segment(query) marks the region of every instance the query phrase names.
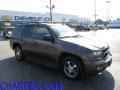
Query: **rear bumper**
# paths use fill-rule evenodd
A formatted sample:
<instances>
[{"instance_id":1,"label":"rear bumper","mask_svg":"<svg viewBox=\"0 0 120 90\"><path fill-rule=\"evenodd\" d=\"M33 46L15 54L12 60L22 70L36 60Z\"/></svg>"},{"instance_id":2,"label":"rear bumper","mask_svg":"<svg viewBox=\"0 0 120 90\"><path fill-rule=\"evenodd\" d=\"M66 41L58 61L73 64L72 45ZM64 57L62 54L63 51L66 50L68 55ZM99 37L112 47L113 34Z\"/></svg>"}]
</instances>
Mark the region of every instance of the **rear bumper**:
<instances>
[{"instance_id":1,"label":"rear bumper","mask_svg":"<svg viewBox=\"0 0 120 90\"><path fill-rule=\"evenodd\" d=\"M104 60L93 62L89 61L85 62L85 70L86 74L90 74L99 73L103 71L108 67L111 65L112 61L112 56L110 55Z\"/></svg>"}]
</instances>

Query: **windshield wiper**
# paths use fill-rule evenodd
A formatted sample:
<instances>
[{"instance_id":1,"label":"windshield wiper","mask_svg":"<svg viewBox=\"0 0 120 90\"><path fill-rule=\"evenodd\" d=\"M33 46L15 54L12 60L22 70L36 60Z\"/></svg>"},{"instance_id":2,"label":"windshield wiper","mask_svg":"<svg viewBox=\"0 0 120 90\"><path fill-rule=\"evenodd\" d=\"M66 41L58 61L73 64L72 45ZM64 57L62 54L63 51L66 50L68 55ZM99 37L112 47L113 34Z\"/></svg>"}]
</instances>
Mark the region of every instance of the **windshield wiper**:
<instances>
[{"instance_id":1,"label":"windshield wiper","mask_svg":"<svg viewBox=\"0 0 120 90\"><path fill-rule=\"evenodd\" d=\"M79 37L81 35L73 35L75 36L71 36L74 37Z\"/></svg>"},{"instance_id":2,"label":"windshield wiper","mask_svg":"<svg viewBox=\"0 0 120 90\"><path fill-rule=\"evenodd\" d=\"M62 36L58 38L68 38L79 37L79 35L75 35L73 36Z\"/></svg>"},{"instance_id":3,"label":"windshield wiper","mask_svg":"<svg viewBox=\"0 0 120 90\"><path fill-rule=\"evenodd\" d=\"M60 36L62 37L58 37L61 38L72 38L72 36Z\"/></svg>"},{"instance_id":4,"label":"windshield wiper","mask_svg":"<svg viewBox=\"0 0 120 90\"><path fill-rule=\"evenodd\" d=\"M72 38L76 37L76 38L80 37L84 37L80 35L75 35L73 36L61 36L58 38Z\"/></svg>"},{"instance_id":5,"label":"windshield wiper","mask_svg":"<svg viewBox=\"0 0 120 90\"><path fill-rule=\"evenodd\" d=\"M85 37L79 34L71 37Z\"/></svg>"}]
</instances>

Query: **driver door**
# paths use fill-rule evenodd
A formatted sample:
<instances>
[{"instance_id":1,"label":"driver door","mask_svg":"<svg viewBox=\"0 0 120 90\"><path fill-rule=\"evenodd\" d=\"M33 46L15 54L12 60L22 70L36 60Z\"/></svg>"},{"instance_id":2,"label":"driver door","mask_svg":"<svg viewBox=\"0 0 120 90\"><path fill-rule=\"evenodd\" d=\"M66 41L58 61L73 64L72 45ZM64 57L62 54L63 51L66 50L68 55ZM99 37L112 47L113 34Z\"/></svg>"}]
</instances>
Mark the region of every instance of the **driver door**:
<instances>
[{"instance_id":1,"label":"driver door","mask_svg":"<svg viewBox=\"0 0 120 90\"><path fill-rule=\"evenodd\" d=\"M48 27L40 25L39 25L35 27L33 34L33 38L34 46L33 44L34 49L35 57L42 59L43 59L48 62L49 61L50 62L54 62L56 55L57 51L55 43L54 43L51 41L44 40L44 36L46 35L50 35L52 37L51 33L50 32Z\"/></svg>"}]
</instances>

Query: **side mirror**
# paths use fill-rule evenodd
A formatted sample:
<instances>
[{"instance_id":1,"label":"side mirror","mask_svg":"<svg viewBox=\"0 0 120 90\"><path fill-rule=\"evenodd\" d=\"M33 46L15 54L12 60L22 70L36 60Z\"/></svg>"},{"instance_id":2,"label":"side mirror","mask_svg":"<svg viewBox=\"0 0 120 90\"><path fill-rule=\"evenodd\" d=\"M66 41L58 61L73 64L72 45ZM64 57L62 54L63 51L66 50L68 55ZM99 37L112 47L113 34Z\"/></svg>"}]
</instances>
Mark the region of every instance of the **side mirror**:
<instances>
[{"instance_id":1,"label":"side mirror","mask_svg":"<svg viewBox=\"0 0 120 90\"><path fill-rule=\"evenodd\" d=\"M54 42L54 38L50 35L44 35L43 40L47 41L51 41Z\"/></svg>"}]
</instances>

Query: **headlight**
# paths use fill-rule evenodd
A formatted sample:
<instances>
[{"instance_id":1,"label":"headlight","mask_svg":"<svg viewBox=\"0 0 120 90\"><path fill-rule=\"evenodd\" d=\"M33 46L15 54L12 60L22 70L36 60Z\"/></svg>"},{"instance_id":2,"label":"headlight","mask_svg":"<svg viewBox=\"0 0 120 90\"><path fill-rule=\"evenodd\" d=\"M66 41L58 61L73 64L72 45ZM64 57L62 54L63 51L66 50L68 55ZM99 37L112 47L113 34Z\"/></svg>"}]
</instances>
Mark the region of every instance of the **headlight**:
<instances>
[{"instance_id":1,"label":"headlight","mask_svg":"<svg viewBox=\"0 0 120 90\"><path fill-rule=\"evenodd\" d=\"M94 51L93 54L94 56L98 56L102 54L102 51Z\"/></svg>"},{"instance_id":2,"label":"headlight","mask_svg":"<svg viewBox=\"0 0 120 90\"><path fill-rule=\"evenodd\" d=\"M103 59L102 52L103 51L94 51L93 54L94 60L99 60Z\"/></svg>"}]
</instances>

